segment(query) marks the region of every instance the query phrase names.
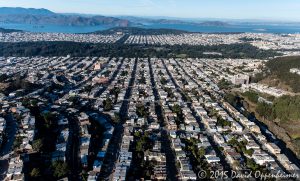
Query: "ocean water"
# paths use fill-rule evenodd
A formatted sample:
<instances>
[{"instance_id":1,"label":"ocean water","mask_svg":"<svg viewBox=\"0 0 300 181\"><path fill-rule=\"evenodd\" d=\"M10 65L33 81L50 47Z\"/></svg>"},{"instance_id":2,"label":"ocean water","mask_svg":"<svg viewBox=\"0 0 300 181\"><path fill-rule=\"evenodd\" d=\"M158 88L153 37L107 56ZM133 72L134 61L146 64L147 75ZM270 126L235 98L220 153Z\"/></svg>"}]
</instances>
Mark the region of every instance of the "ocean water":
<instances>
[{"instance_id":1,"label":"ocean water","mask_svg":"<svg viewBox=\"0 0 300 181\"><path fill-rule=\"evenodd\" d=\"M239 24L241 25L220 26L205 26L193 25L173 24L149 24L143 27L146 28L152 28L156 29L157 28L161 28L174 29L187 31L191 32L195 32L216 33L225 33L243 32L264 33L300 33L300 25L298 26L277 25L245 25Z\"/></svg>"},{"instance_id":2,"label":"ocean water","mask_svg":"<svg viewBox=\"0 0 300 181\"><path fill-rule=\"evenodd\" d=\"M142 26L142 28L155 29L163 28L170 29L174 29L187 31L192 32L217 33L227 33L242 32L265 33L300 33L300 25L296 26L296 25L291 26L283 25L245 25L241 24L226 26L204 26L196 25L174 24L149 24ZM47 32L70 33L88 33L96 31L104 30L112 28L112 26L70 26L48 25L37 25L39 26L28 24L20 24L4 23L0 23L0 27L10 29L14 29L27 31L32 32Z\"/></svg>"},{"instance_id":3,"label":"ocean water","mask_svg":"<svg viewBox=\"0 0 300 181\"><path fill-rule=\"evenodd\" d=\"M39 25L25 24L5 23L0 23L0 27L2 28L11 29L21 30L31 32L42 32L61 33L86 33L104 30L112 28L112 26L71 26L51 25Z\"/></svg>"}]
</instances>

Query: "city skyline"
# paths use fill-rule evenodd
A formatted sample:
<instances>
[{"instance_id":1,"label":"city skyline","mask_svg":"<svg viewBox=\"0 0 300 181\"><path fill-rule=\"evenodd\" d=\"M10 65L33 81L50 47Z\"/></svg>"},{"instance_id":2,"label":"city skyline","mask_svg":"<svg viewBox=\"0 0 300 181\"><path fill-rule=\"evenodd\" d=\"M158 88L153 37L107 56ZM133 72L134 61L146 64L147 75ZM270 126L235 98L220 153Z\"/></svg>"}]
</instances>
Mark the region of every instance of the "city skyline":
<instances>
[{"instance_id":1,"label":"city skyline","mask_svg":"<svg viewBox=\"0 0 300 181\"><path fill-rule=\"evenodd\" d=\"M94 14L114 16L157 16L183 18L206 18L229 19L246 19L269 20L300 21L300 15L297 10L300 9L300 3L295 0L279 1L281 0L266 0L262 1L256 0L249 1L231 0L229 4L227 0L200 1L194 0L181 1L177 0L167 0L163 1L153 0L129 0L125 1L117 0L113 2L105 0L90 0L86 1L80 0L67 1L51 0L44 0L40 1L36 0L12 0L8 2L3 0L0 0L0 7L13 7L36 8L45 8L58 13L71 13Z\"/></svg>"}]
</instances>

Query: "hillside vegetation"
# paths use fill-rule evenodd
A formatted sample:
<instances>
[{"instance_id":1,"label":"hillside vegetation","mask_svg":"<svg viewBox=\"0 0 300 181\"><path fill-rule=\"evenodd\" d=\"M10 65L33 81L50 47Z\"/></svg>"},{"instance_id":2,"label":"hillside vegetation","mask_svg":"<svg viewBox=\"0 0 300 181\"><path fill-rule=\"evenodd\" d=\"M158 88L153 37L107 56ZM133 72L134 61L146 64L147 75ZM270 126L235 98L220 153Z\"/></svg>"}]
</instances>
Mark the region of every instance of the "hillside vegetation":
<instances>
[{"instance_id":1,"label":"hillside vegetation","mask_svg":"<svg viewBox=\"0 0 300 181\"><path fill-rule=\"evenodd\" d=\"M270 131L274 133L277 137L281 139L286 143L288 148L289 148L300 157L300 100L300 96L284 96L277 98L272 97L267 99L272 101L274 104L268 104L263 102L259 102L257 99L263 95L252 91L249 91L244 93L232 94L230 93L226 94L225 99L231 104L236 107L240 107L242 106L246 107L249 112L245 111L245 115L251 117L252 117L254 113L256 117L262 122L267 125ZM262 96L265 97L266 99L265 95Z\"/></svg>"},{"instance_id":2,"label":"hillside vegetation","mask_svg":"<svg viewBox=\"0 0 300 181\"><path fill-rule=\"evenodd\" d=\"M282 124L288 123L288 125L290 121L295 121L300 122L300 96L283 96L275 99L272 105L269 105L265 103L261 103L259 102L258 101L256 110L259 115L267 119L272 120L278 120L279 123L284 123Z\"/></svg>"},{"instance_id":3,"label":"hillside vegetation","mask_svg":"<svg viewBox=\"0 0 300 181\"><path fill-rule=\"evenodd\" d=\"M265 75L259 75L261 80L266 80L263 82L267 82L269 81L272 85L270 86L277 86L280 84L284 84L291 88L292 91L296 92L300 92L300 75L294 74L289 72L291 68L300 68L300 56L295 56L297 57L283 57L277 58L273 60L268 61L266 64L267 71L264 71Z\"/></svg>"},{"instance_id":4,"label":"hillside vegetation","mask_svg":"<svg viewBox=\"0 0 300 181\"><path fill-rule=\"evenodd\" d=\"M300 138L300 131L299 129L295 129L298 125L300 129L300 96L287 96L289 95L282 96L278 98L272 97L267 97L264 95L260 95L262 94L252 91L248 91L241 94L242 97L247 99L247 101L250 101L252 105L255 105L255 112L262 118L275 122L280 126L286 128L289 135L292 137ZM273 104L266 104L268 103L258 101L258 97L263 97L273 102ZM292 122L293 126L294 127L289 127Z\"/></svg>"}]
</instances>

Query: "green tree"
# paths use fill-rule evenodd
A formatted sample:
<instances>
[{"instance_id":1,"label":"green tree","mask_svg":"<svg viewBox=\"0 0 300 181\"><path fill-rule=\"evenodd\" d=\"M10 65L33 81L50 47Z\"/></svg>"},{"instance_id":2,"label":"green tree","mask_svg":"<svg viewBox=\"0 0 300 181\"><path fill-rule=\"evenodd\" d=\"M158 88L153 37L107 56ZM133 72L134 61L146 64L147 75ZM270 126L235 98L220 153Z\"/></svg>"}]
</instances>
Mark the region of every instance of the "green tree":
<instances>
[{"instance_id":1,"label":"green tree","mask_svg":"<svg viewBox=\"0 0 300 181\"><path fill-rule=\"evenodd\" d=\"M30 176L34 178L40 177L41 176L40 169L38 168L33 168L31 172L30 171Z\"/></svg>"},{"instance_id":2,"label":"green tree","mask_svg":"<svg viewBox=\"0 0 300 181\"><path fill-rule=\"evenodd\" d=\"M148 114L148 110L146 106L142 104L137 104L136 107L136 112L139 117L147 117L149 113Z\"/></svg>"},{"instance_id":3,"label":"green tree","mask_svg":"<svg viewBox=\"0 0 300 181\"><path fill-rule=\"evenodd\" d=\"M230 88L230 87L232 84L223 78L218 82L218 87L221 89L226 89Z\"/></svg>"},{"instance_id":4,"label":"green tree","mask_svg":"<svg viewBox=\"0 0 300 181\"><path fill-rule=\"evenodd\" d=\"M45 126L48 128L50 128L53 124L56 117L54 113L50 112L46 112L42 114L43 117L45 121Z\"/></svg>"},{"instance_id":5,"label":"green tree","mask_svg":"<svg viewBox=\"0 0 300 181\"><path fill-rule=\"evenodd\" d=\"M103 101L104 111L108 111L112 109L113 108L113 104L111 99L108 97L109 98L105 98L107 99Z\"/></svg>"},{"instance_id":6,"label":"green tree","mask_svg":"<svg viewBox=\"0 0 300 181\"><path fill-rule=\"evenodd\" d=\"M140 140L140 142L139 140L136 144L136 150L135 151L139 152L143 151L143 146L144 142Z\"/></svg>"},{"instance_id":7,"label":"green tree","mask_svg":"<svg viewBox=\"0 0 300 181\"><path fill-rule=\"evenodd\" d=\"M167 81L163 76L160 81L162 85L164 85L168 82Z\"/></svg>"},{"instance_id":8,"label":"green tree","mask_svg":"<svg viewBox=\"0 0 300 181\"><path fill-rule=\"evenodd\" d=\"M201 147L198 151L198 154L201 159L205 154L206 153L205 148Z\"/></svg>"},{"instance_id":9,"label":"green tree","mask_svg":"<svg viewBox=\"0 0 300 181\"><path fill-rule=\"evenodd\" d=\"M37 139L33 141L32 146L35 151L40 152L42 147L43 147L43 143L42 139Z\"/></svg>"},{"instance_id":10,"label":"green tree","mask_svg":"<svg viewBox=\"0 0 300 181\"><path fill-rule=\"evenodd\" d=\"M128 71L124 71L124 69L121 73L121 76L127 76L128 75Z\"/></svg>"},{"instance_id":11,"label":"green tree","mask_svg":"<svg viewBox=\"0 0 300 181\"><path fill-rule=\"evenodd\" d=\"M252 91L247 91L242 94L242 95L248 98L249 100L250 101L254 103L257 103L258 101L259 96L256 92Z\"/></svg>"},{"instance_id":12,"label":"green tree","mask_svg":"<svg viewBox=\"0 0 300 181\"><path fill-rule=\"evenodd\" d=\"M254 171L257 171L255 170L259 169L259 165L257 165L253 159L248 159L247 157L246 163L247 167Z\"/></svg>"},{"instance_id":13,"label":"green tree","mask_svg":"<svg viewBox=\"0 0 300 181\"><path fill-rule=\"evenodd\" d=\"M14 149L20 148L18 147L21 145L23 137L19 136L18 135L14 141L13 145Z\"/></svg>"},{"instance_id":14,"label":"green tree","mask_svg":"<svg viewBox=\"0 0 300 181\"><path fill-rule=\"evenodd\" d=\"M221 127L231 126L231 122L228 121L223 119L224 118L218 117L217 120L217 126L223 126Z\"/></svg>"},{"instance_id":15,"label":"green tree","mask_svg":"<svg viewBox=\"0 0 300 181\"><path fill-rule=\"evenodd\" d=\"M118 124L120 121L120 115L118 113L114 113L114 116L111 118L113 123L116 124Z\"/></svg>"},{"instance_id":16,"label":"green tree","mask_svg":"<svg viewBox=\"0 0 300 181\"><path fill-rule=\"evenodd\" d=\"M52 167L53 175L54 177L59 178L66 176L68 174L69 170L67 163L66 163L62 161L53 161L51 167Z\"/></svg>"},{"instance_id":17,"label":"green tree","mask_svg":"<svg viewBox=\"0 0 300 181\"><path fill-rule=\"evenodd\" d=\"M180 106L177 104L172 107L172 111L177 114L182 114L182 110Z\"/></svg>"},{"instance_id":18,"label":"green tree","mask_svg":"<svg viewBox=\"0 0 300 181\"><path fill-rule=\"evenodd\" d=\"M260 103L260 102L257 104L256 111L258 114L266 119L270 119L271 120L275 119L276 116L271 105L264 103Z\"/></svg>"},{"instance_id":19,"label":"green tree","mask_svg":"<svg viewBox=\"0 0 300 181\"><path fill-rule=\"evenodd\" d=\"M252 156L254 152L254 150L252 149L247 149L249 150L245 149L244 153L250 156Z\"/></svg>"}]
</instances>

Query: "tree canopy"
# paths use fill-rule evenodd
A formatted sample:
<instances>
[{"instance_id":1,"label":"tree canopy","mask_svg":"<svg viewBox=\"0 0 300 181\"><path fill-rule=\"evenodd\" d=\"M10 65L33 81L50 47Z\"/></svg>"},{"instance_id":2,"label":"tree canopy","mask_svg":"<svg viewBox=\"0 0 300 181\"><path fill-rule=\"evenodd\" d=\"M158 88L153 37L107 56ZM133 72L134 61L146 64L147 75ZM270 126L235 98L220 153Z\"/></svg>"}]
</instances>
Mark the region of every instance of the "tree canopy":
<instances>
[{"instance_id":1,"label":"tree canopy","mask_svg":"<svg viewBox=\"0 0 300 181\"><path fill-rule=\"evenodd\" d=\"M192 58L200 58L198 57L207 58L267 58L281 55L272 50L262 50L249 44L245 43L244 44L216 45L207 46L203 45L137 45L135 44L131 45L119 43L111 44L77 43L79 42L24 42L12 43L0 42L0 56L65 56L70 55L79 57L88 56L100 56L139 57L144 57L175 58L182 55ZM215 52L220 52L220 55L204 54L202 53L210 51Z\"/></svg>"}]
</instances>

